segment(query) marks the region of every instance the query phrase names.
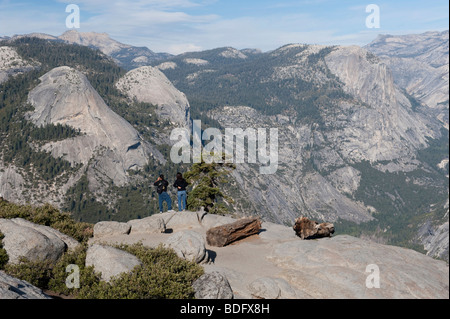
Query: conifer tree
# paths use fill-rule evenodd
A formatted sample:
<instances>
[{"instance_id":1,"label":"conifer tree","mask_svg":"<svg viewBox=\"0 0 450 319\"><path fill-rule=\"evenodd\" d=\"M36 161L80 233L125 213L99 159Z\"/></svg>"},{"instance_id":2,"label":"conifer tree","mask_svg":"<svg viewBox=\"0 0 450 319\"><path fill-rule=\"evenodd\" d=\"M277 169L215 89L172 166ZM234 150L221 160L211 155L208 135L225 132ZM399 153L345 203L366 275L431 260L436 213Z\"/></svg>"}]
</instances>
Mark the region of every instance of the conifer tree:
<instances>
[{"instance_id":1,"label":"conifer tree","mask_svg":"<svg viewBox=\"0 0 450 319\"><path fill-rule=\"evenodd\" d=\"M232 199L225 195L220 188L221 185L227 182L226 176L235 168L235 164L211 162L213 163L206 163L203 158L202 158L200 163L193 164L191 168L184 176L188 183L192 186L192 190L189 194L187 201L188 209L193 211L201 209L203 207L206 212L214 214L225 214L229 213L227 207L219 200L223 199L230 203L232 202Z\"/></svg>"}]
</instances>

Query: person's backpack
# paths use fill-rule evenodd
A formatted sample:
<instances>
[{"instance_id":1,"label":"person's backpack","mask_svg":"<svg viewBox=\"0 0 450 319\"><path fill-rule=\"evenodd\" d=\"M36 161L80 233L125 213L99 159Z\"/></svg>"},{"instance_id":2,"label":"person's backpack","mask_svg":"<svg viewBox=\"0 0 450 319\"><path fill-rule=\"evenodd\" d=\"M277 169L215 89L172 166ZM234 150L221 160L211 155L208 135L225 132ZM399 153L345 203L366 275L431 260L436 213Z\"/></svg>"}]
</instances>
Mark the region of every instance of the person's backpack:
<instances>
[{"instance_id":1,"label":"person's backpack","mask_svg":"<svg viewBox=\"0 0 450 319\"><path fill-rule=\"evenodd\" d=\"M157 192L158 194L162 194L162 193L167 191L168 182L164 180L162 180L157 187Z\"/></svg>"}]
</instances>

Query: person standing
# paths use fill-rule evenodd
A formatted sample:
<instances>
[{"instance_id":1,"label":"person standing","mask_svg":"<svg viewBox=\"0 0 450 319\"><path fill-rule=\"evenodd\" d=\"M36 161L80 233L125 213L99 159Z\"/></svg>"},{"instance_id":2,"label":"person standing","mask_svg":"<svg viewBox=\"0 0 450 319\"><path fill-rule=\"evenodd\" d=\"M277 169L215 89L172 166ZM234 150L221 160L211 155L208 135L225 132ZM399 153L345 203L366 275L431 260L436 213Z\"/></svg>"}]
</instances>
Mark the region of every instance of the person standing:
<instances>
[{"instance_id":1,"label":"person standing","mask_svg":"<svg viewBox=\"0 0 450 319\"><path fill-rule=\"evenodd\" d=\"M177 173L176 180L173 185L177 189L178 203L179 210L180 212L187 209L187 195L186 188L188 185L187 181L184 179L181 173Z\"/></svg>"},{"instance_id":2,"label":"person standing","mask_svg":"<svg viewBox=\"0 0 450 319\"><path fill-rule=\"evenodd\" d=\"M170 197L167 192L167 190L169 183L164 179L164 175L160 175L156 182L153 185L157 187L157 192L159 195L159 209L161 214L163 211L163 202L166 201L168 208L169 211L172 210L172 201Z\"/></svg>"}]
</instances>

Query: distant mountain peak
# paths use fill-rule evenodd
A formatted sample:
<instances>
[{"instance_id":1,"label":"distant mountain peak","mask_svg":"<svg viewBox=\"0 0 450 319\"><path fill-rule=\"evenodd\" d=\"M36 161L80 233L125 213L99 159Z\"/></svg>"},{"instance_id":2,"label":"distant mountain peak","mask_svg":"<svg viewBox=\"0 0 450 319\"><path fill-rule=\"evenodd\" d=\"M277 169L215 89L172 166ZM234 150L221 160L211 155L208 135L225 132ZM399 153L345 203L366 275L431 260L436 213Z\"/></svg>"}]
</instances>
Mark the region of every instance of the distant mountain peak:
<instances>
[{"instance_id":1,"label":"distant mountain peak","mask_svg":"<svg viewBox=\"0 0 450 319\"><path fill-rule=\"evenodd\" d=\"M112 39L107 33L85 32L82 33L75 30L69 30L64 33L57 38L67 42L73 44L73 43L97 48L105 54L110 55L125 48L130 48L130 45L123 44L117 41Z\"/></svg>"},{"instance_id":2,"label":"distant mountain peak","mask_svg":"<svg viewBox=\"0 0 450 319\"><path fill-rule=\"evenodd\" d=\"M173 55L166 53L156 53L146 47L138 47L122 43L112 38L108 33L88 32L80 32L76 30L69 30L58 36L54 36L42 33L33 33L22 35L15 35L10 38L8 37L0 38L0 41L9 41L27 37L31 37L54 41L58 40L63 41L69 44L76 44L96 49L113 58L116 62L118 64L126 69L132 69L149 65L155 61L171 57Z\"/></svg>"}]
</instances>

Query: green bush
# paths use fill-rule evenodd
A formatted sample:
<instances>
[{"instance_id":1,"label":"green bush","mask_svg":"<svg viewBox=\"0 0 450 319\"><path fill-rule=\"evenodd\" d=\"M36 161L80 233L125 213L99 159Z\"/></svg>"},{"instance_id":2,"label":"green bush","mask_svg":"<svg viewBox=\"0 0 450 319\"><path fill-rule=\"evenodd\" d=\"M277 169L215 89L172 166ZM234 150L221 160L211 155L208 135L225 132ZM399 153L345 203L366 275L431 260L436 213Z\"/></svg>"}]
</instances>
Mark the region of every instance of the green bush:
<instances>
[{"instance_id":1,"label":"green bush","mask_svg":"<svg viewBox=\"0 0 450 319\"><path fill-rule=\"evenodd\" d=\"M93 224L76 222L71 217L69 213L61 213L59 210L48 204L41 207L36 207L21 205L17 205L3 200L0 204L0 218L10 219L15 218L22 218L34 223L51 227L81 242L87 242L87 240L93 236Z\"/></svg>"},{"instance_id":2,"label":"green bush","mask_svg":"<svg viewBox=\"0 0 450 319\"><path fill-rule=\"evenodd\" d=\"M25 258L21 258L18 264L7 264L5 267L5 272L12 276L28 282L33 285L41 288L42 289L47 289L48 285L49 278L51 277L52 267L52 263L49 261L30 261Z\"/></svg>"},{"instance_id":3,"label":"green bush","mask_svg":"<svg viewBox=\"0 0 450 319\"><path fill-rule=\"evenodd\" d=\"M101 282L96 282L89 286L81 286L76 298L87 299L184 299L193 298L194 292L191 283L203 274L203 269L195 263L184 260L178 257L173 250L164 248L160 246L154 249L146 247L141 244L136 244L131 246L120 246L117 247L137 256L141 261L143 265L135 267L132 272L123 274L111 280L111 283Z\"/></svg>"},{"instance_id":4,"label":"green bush","mask_svg":"<svg viewBox=\"0 0 450 319\"><path fill-rule=\"evenodd\" d=\"M49 204L41 207L21 206L6 202L0 202L0 218L23 218L32 222L52 227L83 242L75 250L66 252L57 262L20 260L19 264L11 265L7 264L8 257L1 244L2 235L0 233L0 269L3 268L10 275L28 282L42 289L47 289L59 294L68 295L81 299L182 299L193 298L194 292L191 283L203 274L203 268L195 263L179 258L173 250L161 247L155 248L149 248L139 244L129 246L125 245L116 247L137 256L143 264L137 267L130 273L121 275L107 283L100 280L101 274L95 272L93 267L85 267L87 247L87 241L92 235L92 225L84 223L77 223L70 219L70 215L61 213ZM68 288L65 281L71 273L65 272L68 265L78 265L80 272L80 288Z\"/></svg>"},{"instance_id":5,"label":"green bush","mask_svg":"<svg viewBox=\"0 0 450 319\"><path fill-rule=\"evenodd\" d=\"M53 267L51 277L49 280L48 289L54 292L68 296L77 296L82 288L87 291L92 287L100 284L100 276L94 272L93 266L85 267L87 244L81 245L73 251L66 252ZM68 265L78 265L80 272L80 289L76 288L68 288L66 284L66 278L70 275L66 270Z\"/></svg>"},{"instance_id":6,"label":"green bush","mask_svg":"<svg viewBox=\"0 0 450 319\"><path fill-rule=\"evenodd\" d=\"M173 250L161 247L155 248L148 248L139 243L131 246L122 245L117 247L135 255L141 260L142 264L129 273L124 273L113 279L108 283L100 280L101 274L95 272L93 266L85 267L87 245L81 245L74 251L65 253L56 263L45 261L32 262L23 258L18 265L6 265L5 270L10 275L30 283L42 289L47 289L55 293L74 297L78 299L192 299L195 295L191 284L203 274L203 268L195 263L179 258ZM66 280L70 274L66 272L67 266L72 264L77 265L80 271L80 288L67 288Z\"/></svg>"},{"instance_id":7,"label":"green bush","mask_svg":"<svg viewBox=\"0 0 450 319\"><path fill-rule=\"evenodd\" d=\"M4 237L4 236L0 231L0 270L2 270L7 263L9 259L8 255L7 254L5 249L3 249L2 240Z\"/></svg>"}]
</instances>

